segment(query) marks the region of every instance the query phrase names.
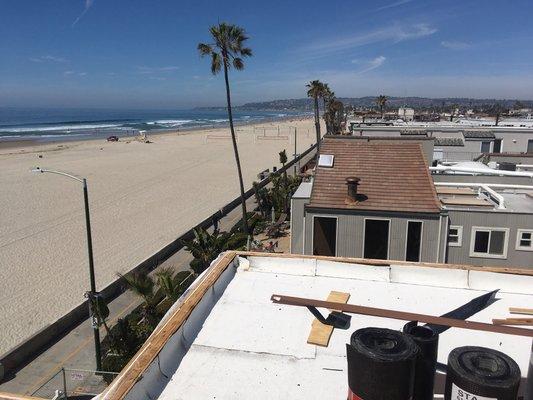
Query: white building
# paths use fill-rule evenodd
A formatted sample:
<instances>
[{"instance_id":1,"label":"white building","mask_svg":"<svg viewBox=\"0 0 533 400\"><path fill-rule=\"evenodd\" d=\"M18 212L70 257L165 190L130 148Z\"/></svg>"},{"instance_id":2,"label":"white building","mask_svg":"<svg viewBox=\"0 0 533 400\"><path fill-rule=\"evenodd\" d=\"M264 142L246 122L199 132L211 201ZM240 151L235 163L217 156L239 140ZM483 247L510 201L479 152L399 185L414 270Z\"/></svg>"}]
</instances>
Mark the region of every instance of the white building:
<instances>
[{"instance_id":1,"label":"white building","mask_svg":"<svg viewBox=\"0 0 533 400\"><path fill-rule=\"evenodd\" d=\"M400 107L398 110L398 116L405 121L413 121L415 112L413 108Z\"/></svg>"}]
</instances>

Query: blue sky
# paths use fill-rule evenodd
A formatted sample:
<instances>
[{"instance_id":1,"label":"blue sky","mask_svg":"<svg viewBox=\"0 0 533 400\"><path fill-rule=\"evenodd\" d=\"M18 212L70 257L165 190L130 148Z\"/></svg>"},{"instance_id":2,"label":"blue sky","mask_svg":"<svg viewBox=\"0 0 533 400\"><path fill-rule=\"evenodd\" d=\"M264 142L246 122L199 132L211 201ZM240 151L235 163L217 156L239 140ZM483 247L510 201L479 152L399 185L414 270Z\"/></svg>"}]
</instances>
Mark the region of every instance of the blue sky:
<instances>
[{"instance_id":1,"label":"blue sky","mask_svg":"<svg viewBox=\"0 0 533 400\"><path fill-rule=\"evenodd\" d=\"M227 21L243 26L250 36L249 44L255 55L246 61L246 71L231 73L234 103L306 96L304 84L313 78L328 82L337 95L356 97L383 93L393 96L503 98L533 99L533 2L526 0L501 1L485 0L438 1L434 0L314 1L195 0L0 0L0 106L108 107L123 108L181 108L224 104L223 77L210 75L209 61L198 56L196 48L198 42L209 41L208 27L218 21Z\"/></svg>"}]
</instances>

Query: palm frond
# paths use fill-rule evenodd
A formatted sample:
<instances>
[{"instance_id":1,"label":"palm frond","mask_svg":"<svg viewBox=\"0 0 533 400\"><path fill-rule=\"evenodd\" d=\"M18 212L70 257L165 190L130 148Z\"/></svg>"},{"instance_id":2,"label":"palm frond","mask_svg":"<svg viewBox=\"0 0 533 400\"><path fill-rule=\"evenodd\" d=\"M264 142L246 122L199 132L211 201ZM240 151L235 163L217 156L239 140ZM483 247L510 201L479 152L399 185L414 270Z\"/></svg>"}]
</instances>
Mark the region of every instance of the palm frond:
<instances>
[{"instance_id":1,"label":"palm frond","mask_svg":"<svg viewBox=\"0 0 533 400\"><path fill-rule=\"evenodd\" d=\"M198 44L197 48L199 52L202 57L210 55L213 51L213 49L211 45L203 43L199 43L201 44Z\"/></svg>"},{"instance_id":2,"label":"palm frond","mask_svg":"<svg viewBox=\"0 0 533 400\"><path fill-rule=\"evenodd\" d=\"M244 69L244 64L242 59L240 58L234 58L233 61L233 66L236 70L240 70Z\"/></svg>"},{"instance_id":3,"label":"palm frond","mask_svg":"<svg viewBox=\"0 0 533 400\"><path fill-rule=\"evenodd\" d=\"M212 52L211 55L212 55L211 64L211 71L213 75L216 75L221 70L222 66L222 57L216 52Z\"/></svg>"}]
</instances>

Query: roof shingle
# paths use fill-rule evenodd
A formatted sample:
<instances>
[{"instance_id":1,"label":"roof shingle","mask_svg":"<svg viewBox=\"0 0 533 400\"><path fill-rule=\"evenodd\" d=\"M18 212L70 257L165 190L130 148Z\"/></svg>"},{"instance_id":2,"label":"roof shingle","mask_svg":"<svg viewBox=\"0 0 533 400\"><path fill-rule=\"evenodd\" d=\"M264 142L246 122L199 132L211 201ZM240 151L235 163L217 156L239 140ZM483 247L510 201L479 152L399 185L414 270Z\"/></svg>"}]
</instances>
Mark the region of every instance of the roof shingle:
<instances>
[{"instance_id":1,"label":"roof shingle","mask_svg":"<svg viewBox=\"0 0 533 400\"><path fill-rule=\"evenodd\" d=\"M333 154L335 159L333 168L317 168L310 199L309 207L325 208L372 210L402 212L438 213L441 209L429 171L425 163L421 145L417 143L379 143L373 142L367 143L355 140L335 138L325 138L321 144L320 154ZM360 177L360 182L358 188L358 192L362 197L361 201L355 202L349 200L347 196L346 177Z\"/></svg>"}]
</instances>

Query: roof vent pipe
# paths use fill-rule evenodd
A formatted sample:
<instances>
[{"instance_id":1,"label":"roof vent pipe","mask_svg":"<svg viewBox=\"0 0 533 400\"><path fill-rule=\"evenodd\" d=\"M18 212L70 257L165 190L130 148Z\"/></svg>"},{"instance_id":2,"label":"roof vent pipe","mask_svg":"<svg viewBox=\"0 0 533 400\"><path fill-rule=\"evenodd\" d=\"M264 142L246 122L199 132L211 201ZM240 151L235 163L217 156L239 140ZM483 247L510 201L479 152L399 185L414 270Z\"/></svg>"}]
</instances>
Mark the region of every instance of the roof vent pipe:
<instances>
[{"instance_id":1,"label":"roof vent pipe","mask_svg":"<svg viewBox=\"0 0 533 400\"><path fill-rule=\"evenodd\" d=\"M356 177L347 177L346 180L347 189L348 193L348 197L356 202L357 198L358 187L360 180L360 178Z\"/></svg>"}]
</instances>

